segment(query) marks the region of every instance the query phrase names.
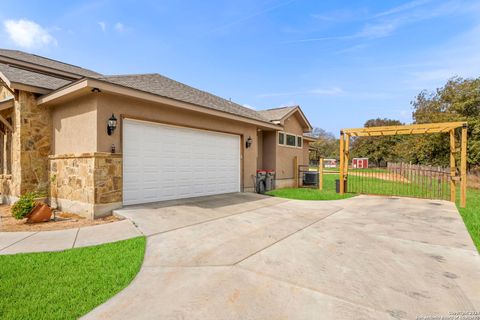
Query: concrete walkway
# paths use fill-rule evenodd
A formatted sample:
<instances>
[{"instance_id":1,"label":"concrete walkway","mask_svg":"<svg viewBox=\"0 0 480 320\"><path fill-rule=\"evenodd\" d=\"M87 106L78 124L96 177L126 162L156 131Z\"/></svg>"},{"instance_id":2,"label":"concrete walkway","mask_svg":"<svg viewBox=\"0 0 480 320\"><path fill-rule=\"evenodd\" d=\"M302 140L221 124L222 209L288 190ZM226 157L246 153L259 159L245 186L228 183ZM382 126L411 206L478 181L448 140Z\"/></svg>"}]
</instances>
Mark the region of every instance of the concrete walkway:
<instances>
[{"instance_id":1,"label":"concrete walkway","mask_svg":"<svg viewBox=\"0 0 480 320\"><path fill-rule=\"evenodd\" d=\"M414 319L420 316L447 315L451 312L480 311L480 258L454 205L448 202L363 196L341 201L289 201L250 194L236 194L140 206L122 209L118 213L132 219L148 237L146 255L141 271L129 287L84 317L90 319Z\"/></svg>"},{"instance_id":2,"label":"concrete walkway","mask_svg":"<svg viewBox=\"0 0 480 320\"><path fill-rule=\"evenodd\" d=\"M57 251L80 247L90 246L132 238L141 235L139 231L129 219L115 222L93 226L63 230L30 232L0 232L0 254L10 254L36 252Z\"/></svg>"}]
</instances>

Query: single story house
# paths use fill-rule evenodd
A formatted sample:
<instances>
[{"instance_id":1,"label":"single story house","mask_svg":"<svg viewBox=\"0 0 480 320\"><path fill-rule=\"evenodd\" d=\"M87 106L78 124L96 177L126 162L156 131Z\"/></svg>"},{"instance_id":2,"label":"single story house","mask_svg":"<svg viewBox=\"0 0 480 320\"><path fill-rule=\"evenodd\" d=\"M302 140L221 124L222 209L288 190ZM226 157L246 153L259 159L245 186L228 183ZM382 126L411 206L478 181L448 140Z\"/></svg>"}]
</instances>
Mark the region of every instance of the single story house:
<instances>
[{"instance_id":1,"label":"single story house","mask_svg":"<svg viewBox=\"0 0 480 320\"><path fill-rule=\"evenodd\" d=\"M304 135L313 129L299 106L256 111L157 74L121 75L108 76L76 66L20 51L0 49L0 192L4 201L11 202L26 192L37 191L49 196L53 206L92 218L108 214L114 209L127 205L223 193L254 191L256 170L276 170L276 187L294 186L294 157L301 164L308 164L309 142L314 140Z\"/></svg>"}]
</instances>

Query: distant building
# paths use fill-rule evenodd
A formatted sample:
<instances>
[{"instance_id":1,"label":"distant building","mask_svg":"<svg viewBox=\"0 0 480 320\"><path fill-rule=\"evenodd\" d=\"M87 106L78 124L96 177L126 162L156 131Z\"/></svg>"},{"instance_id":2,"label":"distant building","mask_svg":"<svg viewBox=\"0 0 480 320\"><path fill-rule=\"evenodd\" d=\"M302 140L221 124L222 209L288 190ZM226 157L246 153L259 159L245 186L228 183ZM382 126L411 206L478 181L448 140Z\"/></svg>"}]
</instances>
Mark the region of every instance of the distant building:
<instances>
[{"instance_id":1,"label":"distant building","mask_svg":"<svg viewBox=\"0 0 480 320\"><path fill-rule=\"evenodd\" d=\"M352 161L352 167L356 169L364 168L368 168L369 166L369 159L367 158L353 158Z\"/></svg>"},{"instance_id":2,"label":"distant building","mask_svg":"<svg viewBox=\"0 0 480 320\"><path fill-rule=\"evenodd\" d=\"M324 159L324 167L327 168L336 168L337 166L337 160L335 159Z\"/></svg>"}]
</instances>

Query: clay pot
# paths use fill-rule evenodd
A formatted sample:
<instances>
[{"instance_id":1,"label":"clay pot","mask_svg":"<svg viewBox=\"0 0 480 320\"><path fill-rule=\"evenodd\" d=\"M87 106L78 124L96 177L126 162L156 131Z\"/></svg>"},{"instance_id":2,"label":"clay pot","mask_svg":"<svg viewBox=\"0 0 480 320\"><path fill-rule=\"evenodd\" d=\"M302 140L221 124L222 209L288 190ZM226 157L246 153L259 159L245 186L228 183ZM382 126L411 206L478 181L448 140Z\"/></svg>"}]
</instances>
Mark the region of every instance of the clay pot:
<instances>
[{"instance_id":1,"label":"clay pot","mask_svg":"<svg viewBox=\"0 0 480 320\"><path fill-rule=\"evenodd\" d=\"M27 223L31 223L46 222L50 221L50 218L52 214L52 212L51 208L47 205L43 203L37 203L35 207L32 210L27 216Z\"/></svg>"}]
</instances>

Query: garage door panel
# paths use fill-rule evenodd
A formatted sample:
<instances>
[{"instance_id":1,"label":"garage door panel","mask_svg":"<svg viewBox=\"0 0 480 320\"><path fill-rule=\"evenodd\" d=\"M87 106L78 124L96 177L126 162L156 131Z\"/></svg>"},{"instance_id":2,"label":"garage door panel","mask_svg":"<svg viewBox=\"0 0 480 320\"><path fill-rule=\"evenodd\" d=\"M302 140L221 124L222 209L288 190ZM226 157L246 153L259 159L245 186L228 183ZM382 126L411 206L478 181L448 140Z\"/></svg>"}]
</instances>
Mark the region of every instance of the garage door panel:
<instances>
[{"instance_id":1,"label":"garage door panel","mask_svg":"<svg viewBox=\"0 0 480 320\"><path fill-rule=\"evenodd\" d=\"M239 136L218 133L137 121L126 119L123 124L124 182L124 204L133 204L199 196L240 191L240 140Z\"/></svg>"}]
</instances>

